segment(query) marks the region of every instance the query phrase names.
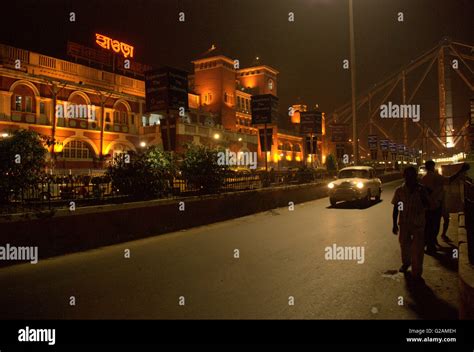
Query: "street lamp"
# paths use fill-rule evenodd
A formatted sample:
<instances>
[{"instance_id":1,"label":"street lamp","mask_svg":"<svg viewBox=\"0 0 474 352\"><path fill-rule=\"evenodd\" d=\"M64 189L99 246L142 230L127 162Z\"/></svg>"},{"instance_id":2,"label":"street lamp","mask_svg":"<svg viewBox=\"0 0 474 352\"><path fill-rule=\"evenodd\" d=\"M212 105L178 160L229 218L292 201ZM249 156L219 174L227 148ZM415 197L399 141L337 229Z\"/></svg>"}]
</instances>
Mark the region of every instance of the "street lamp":
<instances>
[{"instance_id":1,"label":"street lamp","mask_svg":"<svg viewBox=\"0 0 474 352\"><path fill-rule=\"evenodd\" d=\"M355 156L354 161L355 165L357 165L359 161L359 141L357 135L356 105L356 100L355 90L356 86L355 53L354 29L353 12L353 0L349 0L349 10L350 32L350 56L351 78L351 90L352 112L353 129L354 151Z\"/></svg>"},{"instance_id":2,"label":"street lamp","mask_svg":"<svg viewBox=\"0 0 474 352\"><path fill-rule=\"evenodd\" d=\"M140 141L140 147L144 148L145 146L146 148L146 142L142 141L141 143Z\"/></svg>"}]
</instances>

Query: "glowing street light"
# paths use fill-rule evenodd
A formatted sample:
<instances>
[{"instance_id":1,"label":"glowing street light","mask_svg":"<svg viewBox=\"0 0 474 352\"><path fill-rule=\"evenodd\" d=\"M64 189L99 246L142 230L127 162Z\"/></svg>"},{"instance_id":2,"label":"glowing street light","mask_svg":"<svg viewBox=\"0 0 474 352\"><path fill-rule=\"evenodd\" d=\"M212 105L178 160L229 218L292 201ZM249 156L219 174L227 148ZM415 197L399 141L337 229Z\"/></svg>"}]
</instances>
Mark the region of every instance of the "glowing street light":
<instances>
[{"instance_id":1,"label":"glowing street light","mask_svg":"<svg viewBox=\"0 0 474 352\"><path fill-rule=\"evenodd\" d=\"M357 131L356 105L356 74L355 51L354 29L353 10L353 0L349 0L349 10L350 44L350 57L351 79L351 100L352 120L354 147L353 149L355 157L354 160L354 164L357 165L359 161L359 141Z\"/></svg>"}]
</instances>

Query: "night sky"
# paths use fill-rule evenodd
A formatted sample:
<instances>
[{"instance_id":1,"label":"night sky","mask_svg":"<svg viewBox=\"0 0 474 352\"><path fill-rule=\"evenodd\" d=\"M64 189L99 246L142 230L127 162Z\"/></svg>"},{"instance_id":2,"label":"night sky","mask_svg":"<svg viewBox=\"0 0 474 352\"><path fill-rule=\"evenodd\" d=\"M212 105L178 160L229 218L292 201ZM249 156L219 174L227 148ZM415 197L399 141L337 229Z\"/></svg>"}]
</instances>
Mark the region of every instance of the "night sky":
<instances>
[{"instance_id":1,"label":"night sky","mask_svg":"<svg viewBox=\"0 0 474 352\"><path fill-rule=\"evenodd\" d=\"M2 28L0 42L54 56L64 57L68 39L94 47L94 33L98 32L134 45L137 60L155 66L166 64L192 71L191 61L215 43L228 57L240 59L242 68L250 64L258 54L262 62L279 69L278 92L282 108L298 101L313 105L317 102L322 110L330 112L350 99L350 70L342 70L342 60L349 58L349 21L347 0L130 0L89 1L77 0L56 1L46 0L41 1L24 0L2 2ZM354 0L357 76L358 90L365 89L435 45L446 35L463 42L474 44L474 0ZM69 11L76 12L76 23L69 23ZM178 22L178 14L182 10L187 18L184 23ZM400 11L404 13L404 23L397 22L397 15ZM288 22L289 11L295 13L295 23ZM434 90L433 99L438 96Z\"/></svg>"}]
</instances>

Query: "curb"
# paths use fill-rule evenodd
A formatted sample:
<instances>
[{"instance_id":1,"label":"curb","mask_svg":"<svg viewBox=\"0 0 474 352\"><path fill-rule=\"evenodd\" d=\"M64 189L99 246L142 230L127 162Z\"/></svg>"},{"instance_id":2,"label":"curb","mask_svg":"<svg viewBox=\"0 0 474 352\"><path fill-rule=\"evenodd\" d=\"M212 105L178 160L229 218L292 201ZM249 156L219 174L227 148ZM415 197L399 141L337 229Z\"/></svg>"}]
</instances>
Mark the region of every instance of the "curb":
<instances>
[{"instance_id":1,"label":"curb","mask_svg":"<svg viewBox=\"0 0 474 352\"><path fill-rule=\"evenodd\" d=\"M237 218L254 214L289 205L289 202L299 204L327 197L326 183L287 186L243 191L183 199L187 216L183 217L179 205L180 199L158 200L107 206L98 206L79 208L73 213L66 211L59 211L50 217L5 222L1 223L2 229L1 242L16 246L35 246L39 248L39 259L43 259L92 249L182 230ZM15 265L21 262L0 261L0 267ZM389 180L397 175L390 175Z\"/></svg>"},{"instance_id":2,"label":"curb","mask_svg":"<svg viewBox=\"0 0 474 352\"><path fill-rule=\"evenodd\" d=\"M458 213L459 223L458 231L459 253L459 264L458 264L460 302L459 315L459 319L464 320L469 320L474 319L474 265L470 264L468 259L467 234L465 227L465 222L464 213Z\"/></svg>"}]
</instances>

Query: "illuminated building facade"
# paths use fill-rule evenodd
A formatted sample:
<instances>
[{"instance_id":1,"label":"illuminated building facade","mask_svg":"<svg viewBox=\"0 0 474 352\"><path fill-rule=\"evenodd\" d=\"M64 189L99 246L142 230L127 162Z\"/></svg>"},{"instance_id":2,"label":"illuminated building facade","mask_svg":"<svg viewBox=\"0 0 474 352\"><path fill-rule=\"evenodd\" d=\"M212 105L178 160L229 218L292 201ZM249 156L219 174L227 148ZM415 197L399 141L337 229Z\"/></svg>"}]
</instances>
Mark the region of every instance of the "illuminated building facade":
<instances>
[{"instance_id":1,"label":"illuminated building facade","mask_svg":"<svg viewBox=\"0 0 474 352\"><path fill-rule=\"evenodd\" d=\"M190 78L190 90L198 96L201 102L201 109L211 114L215 119L215 123L222 126L226 131L236 131L252 137L257 149L253 150L258 152L259 165L263 167L265 156L261 149L260 141L258 137L258 128L251 125L251 95L271 94L277 97L277 77L279 72L272 67L258 63L250 67L242 68L237 68L238 64L230 58L219 53L213 48L204 56L193 61L194 67L194 73ZM272 129L272 146L267 155L269 167L278 168L296 166L304 161L304 153L303 138L294 132L281 130L277 120L266 127Z\"/></svg>"},{"instance_id":2,"label":"illuminated building facade","mask_svg":"<svg viewBox=\"0 0 474 352\"><path fill-rule=\"evenodd\" d=\"M144 82L139 80L32 52L0 44L0 130L4 133L16 129L31 129L57 142L50 154L55 156L55 169L97 169L101 167L100 157L136 149L139 144L141 131L140 118L143 112L144 97L143 99ZM62 107L64 114L56 114L58 107Z\"/></svg>"},{"instance_id":3,"label":"illuminated building facade","mask_svg":"<svg viewBox=\"0 0 474 352\"><path fill-rule=\"evenodd\" d=\"M163 123L164 113L149 114L145 112L145 85L143 77L115 73L89 65L59 59L37 53L0 44L0 138L15 129L31 129L56 142L49 152L50 166L57 173L65 173L72 169L74 173L83 173L101 169L114 155L132 150L136 151L148 145L163 145L159 122ZM186 143L192 143L224 147L236 152L241 151L259 152L259 167L263 167L264 155L260 150L257 128L251 125L250 99L253 94L277 94L277 71L269 66L259 65L242 69L234 69L234 61L223 55L215 55L193 61L195 72L189 75L188 113L176 122L176 151L182 151ZM304 139L294 133L283 131L276 124L268 125L273 131L272 151L268 153L269 167L278 168L295 165L304 160ZM170 111L171 115L179 116L176 111Z\"/></svg>"}]
</instances>

